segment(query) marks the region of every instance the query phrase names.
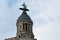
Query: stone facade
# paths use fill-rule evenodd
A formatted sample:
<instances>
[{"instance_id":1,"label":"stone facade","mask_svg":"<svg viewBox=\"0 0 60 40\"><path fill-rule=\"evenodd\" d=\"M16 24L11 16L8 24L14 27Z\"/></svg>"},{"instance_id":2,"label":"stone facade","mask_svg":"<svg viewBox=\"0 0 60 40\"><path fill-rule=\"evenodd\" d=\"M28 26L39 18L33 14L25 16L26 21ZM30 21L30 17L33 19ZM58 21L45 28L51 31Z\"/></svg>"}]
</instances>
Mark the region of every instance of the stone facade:
<instances>
[{"instance_id":1,"label":"stone facade","mask_svg":"<svg viewBox=\"0 0 60 40\"><path fill-rule=\"evenodd\" d=\"M21 15L21 16L18 17L16 25L17 25L17 30L16 37L5 39L6 40L37 40L35 39L34 39L34 35L32 31L33 22L32 21L28 14L27 15L26 11L30 11L26 8L26 5L25 4L21 5L24 7L19 9L24 11L23 12Z\"/></svg>"}]
</instances>

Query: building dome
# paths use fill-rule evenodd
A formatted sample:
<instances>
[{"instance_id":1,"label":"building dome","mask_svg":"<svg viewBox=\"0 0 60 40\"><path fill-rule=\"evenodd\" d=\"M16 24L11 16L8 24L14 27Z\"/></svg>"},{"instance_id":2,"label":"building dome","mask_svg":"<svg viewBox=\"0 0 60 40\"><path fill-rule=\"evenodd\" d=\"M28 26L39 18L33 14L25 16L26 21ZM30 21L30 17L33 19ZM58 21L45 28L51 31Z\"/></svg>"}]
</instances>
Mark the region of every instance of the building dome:
<instances>
[{"instance_id":1,"label":"building dome","mask_svg":"<svg viewBox=\"0 0 60 40\"><path fill-rule=\"evenodd\" d=\"M23 12L22 15L19 16L17 21L19 21L17 22L23 21L21 22L26 21L32 22L31 18L29 16L26 12Z\"/></svg>"},{"instance_id":2,"label":"building dome","mask_svg":"<svg viewBox=\"0 0 60 40\"><path fill-rule=\"evenodd\" d=\"M24 3L23 6L22 4L23 8L18 8L21 10L23 10L23 12L18 18L17 22L32 22L31 18L29 16L26 11L30 11L26 8L26 5Z\"/></svg>"}]
</instances>

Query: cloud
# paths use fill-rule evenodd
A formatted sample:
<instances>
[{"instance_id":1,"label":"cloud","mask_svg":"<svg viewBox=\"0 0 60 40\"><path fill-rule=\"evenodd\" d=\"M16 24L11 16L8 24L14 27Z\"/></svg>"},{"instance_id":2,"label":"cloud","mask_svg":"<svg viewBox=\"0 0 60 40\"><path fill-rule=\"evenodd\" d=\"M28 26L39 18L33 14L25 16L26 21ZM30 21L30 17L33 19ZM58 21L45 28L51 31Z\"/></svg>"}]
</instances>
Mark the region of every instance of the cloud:
<instances>
[{"instance_id":1,"label":"cloud","mask_svg":"<svg viewBox=\"0 0 60 40\"><path fill-rule=\"evenodd\" d=\"M59 25L60 27L60 10L59 12L60 9L59 0L37 0L39 1L35 0L16 0L18 1L14 0L9 0L11 1L7 0L9 1L4 0L0 0L0 27L1 25L0 30L0 34L1 32L0 37L1 35L0 40L2 40L6 38L15 36L16 30L16 21L19 15L20 17L21 13L22 12L18 9L20 8L22 3L25 1L27 6L29 6L27 8L31 11L27 12L29 14L27 15L31 15L30 16L33 21L34 25L33 26L33 31L36 39L37 37L37 40L60 40L60 35L59 35L60 33L59 29L60 31L59 27L60 29ZM14 29L14 30L13 31L13 29ZM19 13L20 13L20 14L19 14Z\"/></svg>"},{"instance_id":2,"label":"cloud","mask_svg":"<svg viewBox=\"0 0 60 40\"><path fill-rule=\"evenodd\" d=\"M7 3L9 7L10 7L17 3L17 0L7 0Z\"/></svg>"}]
</instances>

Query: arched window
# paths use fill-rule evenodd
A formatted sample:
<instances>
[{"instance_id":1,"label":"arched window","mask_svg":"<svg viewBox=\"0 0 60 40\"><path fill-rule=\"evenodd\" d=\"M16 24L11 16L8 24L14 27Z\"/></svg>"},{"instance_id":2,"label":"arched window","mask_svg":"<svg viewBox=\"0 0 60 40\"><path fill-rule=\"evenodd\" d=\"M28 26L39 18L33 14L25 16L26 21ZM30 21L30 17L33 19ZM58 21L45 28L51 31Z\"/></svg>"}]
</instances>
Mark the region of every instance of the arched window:
<instances>
[{"instance_id":1,"label":"arched window","mask_svg":"<svg viewBox=\"0 0 60 40\"><path fill-rule=\"evenodd\" d=\"M27 22L25 25L26 25L26 32L28 30L27 26Z\"/></svg>"},{"instance_id":2,"label":"arched window","mask_svg":"<svg viewBox=\"0 0 60 40\"><path fill-rule=\"evenodd\" d=\"M27 31L28 30L27 25L27 23L23 23L23 30Z\"/></svg>"},{"instance_id":3,"label":"arched window","mask_svg":"<svg viewBox=\"0 0 60 40\"><path fill-rule=\"evenodd\" d=\"M20 34L19 37L20 39Z\"/></svg>"},{"instance_id":4,"label":"arched window","mask_svg":"<svg viewBox=\"0 0 60 40\"><path fill-rule=\"evenodd\" d=\"M25 24L23 22L23 30L25 30Z\"/></svg>"}]
</instances>

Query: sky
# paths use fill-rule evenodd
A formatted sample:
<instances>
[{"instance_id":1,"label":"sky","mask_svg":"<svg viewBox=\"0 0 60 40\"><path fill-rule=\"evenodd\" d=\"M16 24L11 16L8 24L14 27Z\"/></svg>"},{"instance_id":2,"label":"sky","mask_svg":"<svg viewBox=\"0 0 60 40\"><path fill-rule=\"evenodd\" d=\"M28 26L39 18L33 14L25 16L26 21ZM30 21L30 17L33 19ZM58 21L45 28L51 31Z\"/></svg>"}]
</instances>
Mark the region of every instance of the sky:
<instances>
[{"instance_id":1,"label":"sky","mask_svg":"<svg viewBox=\"0 0 60 40\"><path fill-rule=\"evenodd\" d=\"M60 0L0 0L0 40L3 40L7 38L15 37L16 35L16 21L21 14L22 12L22 11L18 9L23 6L20 6L24 3L22 2L25 2L27 6L27 7L30 11L27 12L27 13L31 18L33 21L33 32L35 36L36 39L39 40L60 40Z\"/></svg>"}]
</instances>

